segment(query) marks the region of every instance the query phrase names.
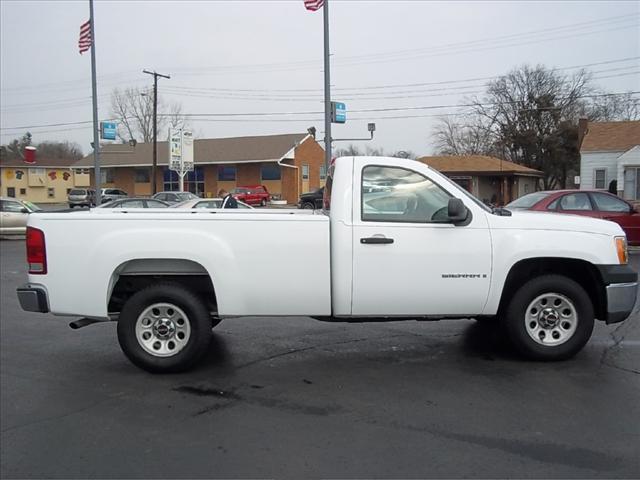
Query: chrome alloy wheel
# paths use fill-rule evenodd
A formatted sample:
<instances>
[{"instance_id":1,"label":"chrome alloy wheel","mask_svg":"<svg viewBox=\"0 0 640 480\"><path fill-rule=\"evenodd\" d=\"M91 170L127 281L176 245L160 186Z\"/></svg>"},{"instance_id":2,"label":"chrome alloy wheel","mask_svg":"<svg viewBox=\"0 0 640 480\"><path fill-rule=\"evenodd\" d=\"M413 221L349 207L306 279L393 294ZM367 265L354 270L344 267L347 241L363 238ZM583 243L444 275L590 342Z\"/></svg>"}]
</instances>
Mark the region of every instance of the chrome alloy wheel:
<instances>
[{"instance_id":1,"label":"chrome alloy wheel","mask_svg":"<svg viewBox=\"0 0 640 480\"><path fill-rule=\"evenodd\" d=\"M146 308L139 316L136 322L135 329L136 338L141 347L149 354L159 357L169 357L177 354L185 347L189 340L191 333L190 322L186 314L178 307L169 303L156 303Z\"/></svg>"},{"instance_id":2,"label":"chrome alloy wheel","mask_svg":"<svg viewBox=\"0 0 640 480\"><path fill-rule=\"evenodd\" d=\"M528 306L524 319L527 332L531 338L539 344L546 346L555 346L563 344L571 338L576 331L578 320L577 310L571 300L564 296L558 293L549 292L541 295L534 299Z\"/></svg>"}]
</instances>

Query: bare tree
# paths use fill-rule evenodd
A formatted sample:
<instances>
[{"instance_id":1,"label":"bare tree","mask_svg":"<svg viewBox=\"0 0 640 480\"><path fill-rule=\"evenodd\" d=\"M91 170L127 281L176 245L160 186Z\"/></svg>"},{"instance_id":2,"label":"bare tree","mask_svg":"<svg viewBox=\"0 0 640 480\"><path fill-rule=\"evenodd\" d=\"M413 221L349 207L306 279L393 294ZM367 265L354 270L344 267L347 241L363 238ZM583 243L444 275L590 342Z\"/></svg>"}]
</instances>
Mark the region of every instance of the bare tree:
<instances>
[{"instance_id":1,"label":"bare tree","mask_svg":"<svg viewBox=\"0 0 640 480\"><path fill-rule=\"evenodd\" d=\"M460 121L454 121L452 116L443 116L438 119L438 123L435 127L432 133L432 137L434 145L438 154L445 155L485 155L494 154L494 139L490 128L484 124L482 120L474 116L470 116Z\"/></svg>"},{"instance_id":2,"label":"bare tree","mask_svg":"<svg viewBox=\"0 0 640 480\"><path fill-rule=\"evenodd\" d=\"M475 98L473 110L491 134L494 147L498 154L510 160L545 172L544 188L565 187L568 172L577 167L579 156L577 141L577 118L586 107L586 97L593 91L590 85L590 76L584 69L570 76L563 75L542 66L531 67L523 66L490 83L482 99Z\"/></svg>"},{"instance_id":3,"label":"bare tree","mask_svg":"<svg viewBox=\"0 0 640 480\"><path fill-rule=\"evenodd\" d=\"M633 93L629 92L623 95L604 95L594 98L591 104L587 107L586 116L592 121L621 121L640 120L640 98L633 97Z\"/></svg>"},{"instance_id":4,"label":"bare tree","mask_svg":"<svg viewBox=\"0 0 640 480\"><path fill-rule=\"evenodd\" d=\"M112 114L118 123L118 137L124 142L134 139L146 143L152 142L153 136L153 92L136 88L128 88L124 90L114 89L111 99ZM168 105L159 97L157 108L158 112L157 125L159 138L164 138L162 131L168 126L173 128L185 125L185 120L181 105L176 103Z\"/></svg>"},{"instance_id":5,"label":"bare tree","mask_svg":"<svg viewBox=\"0 0 640 480\"><path fill-rule=\"evenodd\" d=\"M352 144L345 148L336 149L334 152L334 157L351 156L360 156L364 154L358 147Z\"/></svg>"}]
</instances>

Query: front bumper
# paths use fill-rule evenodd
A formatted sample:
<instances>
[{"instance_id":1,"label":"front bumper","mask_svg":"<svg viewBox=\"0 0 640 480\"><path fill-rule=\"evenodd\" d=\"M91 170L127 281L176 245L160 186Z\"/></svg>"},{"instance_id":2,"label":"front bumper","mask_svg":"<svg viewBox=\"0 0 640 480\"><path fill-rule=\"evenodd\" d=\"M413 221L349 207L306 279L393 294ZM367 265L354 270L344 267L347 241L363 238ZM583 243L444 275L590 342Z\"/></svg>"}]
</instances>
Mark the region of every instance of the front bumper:
<instances>
[{"instance_id":1,"label":"front bumper","mask_svg":"<svg viewBox=\"0 0 640 480\"><path fill-rule=\"evenodd\" d=\"M22 309L26 311L45 313L50 312L48 304L47 293L43 287L32 285L24 285L24 286L17 288L17 295Z\"/></svg>"},{"instance_id":2,"label":"front bumper","mask_svg":"<svg viewBox=\"0 0 640 480\"><path fill-rule=\"evenodd\" d=\"M606 286L607 304L607 316L606 323L608 324L621 322L629 316L633 310L636 301L638 290L638 282L626 283L613 284Z\"/></svg>"},{"instance_id":3,"label":"front bumper","mask_svg":"<svg viewBox=\"0 0 640 480\"><path fill-rule=\"evenodd\" d=\"M627 318L633 310L638 294L638 275L629 265L602 265L597 267L605 284L607 304L607 312L606 323L608 324L621 322Z\"/></svg>"}]
</instances>

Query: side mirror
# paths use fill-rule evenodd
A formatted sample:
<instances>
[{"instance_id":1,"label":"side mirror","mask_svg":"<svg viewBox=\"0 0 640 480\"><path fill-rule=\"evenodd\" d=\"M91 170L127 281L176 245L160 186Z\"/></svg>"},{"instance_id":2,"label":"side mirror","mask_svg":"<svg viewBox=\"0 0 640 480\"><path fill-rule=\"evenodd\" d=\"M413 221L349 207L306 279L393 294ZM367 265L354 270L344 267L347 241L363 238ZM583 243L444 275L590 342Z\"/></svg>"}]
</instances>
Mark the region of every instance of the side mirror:
<instances>
[{"instance_id":1,"label":"side mirror","mask_svg":"<svg viewBox=\"0 0 640 480\"><path fill-rule=\"evenodd\" d=\"M28 209L26 207L22 207L20 211L20 213L26 213L26 214L30 213Z\"/></svg>"},{"instance_id":2,"label":"side mirror","mask_svg":"<svg viewBox=\"0 0 640 480\"><path fill-rule=\"evenodd\" d=\"M447 208L449 222L456 224L463 222L468 218L469 212L460 198L450 198L448 202L448 210Z\"/></svg>"}]
</instances>

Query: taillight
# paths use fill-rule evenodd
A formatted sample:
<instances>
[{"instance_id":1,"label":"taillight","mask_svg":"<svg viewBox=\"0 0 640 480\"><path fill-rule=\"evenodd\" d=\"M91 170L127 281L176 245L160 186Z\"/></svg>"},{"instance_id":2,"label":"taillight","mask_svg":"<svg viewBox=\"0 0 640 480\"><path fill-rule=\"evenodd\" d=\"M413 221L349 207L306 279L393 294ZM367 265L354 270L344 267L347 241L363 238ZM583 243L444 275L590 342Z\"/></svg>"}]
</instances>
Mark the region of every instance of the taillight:
<instances>
[{"instance_id":1,"label":"taillight","mask_svg":"<svg viewBox=\"0 0 640 480\"><path fill-rule=\"evenodd\" d=\"M47 272L46 252L44 232L36 228L31 227L27 227L26 234L26 240L27 260L29 267L29 274L46 274Z\"/></svg>"}]
</instances>

